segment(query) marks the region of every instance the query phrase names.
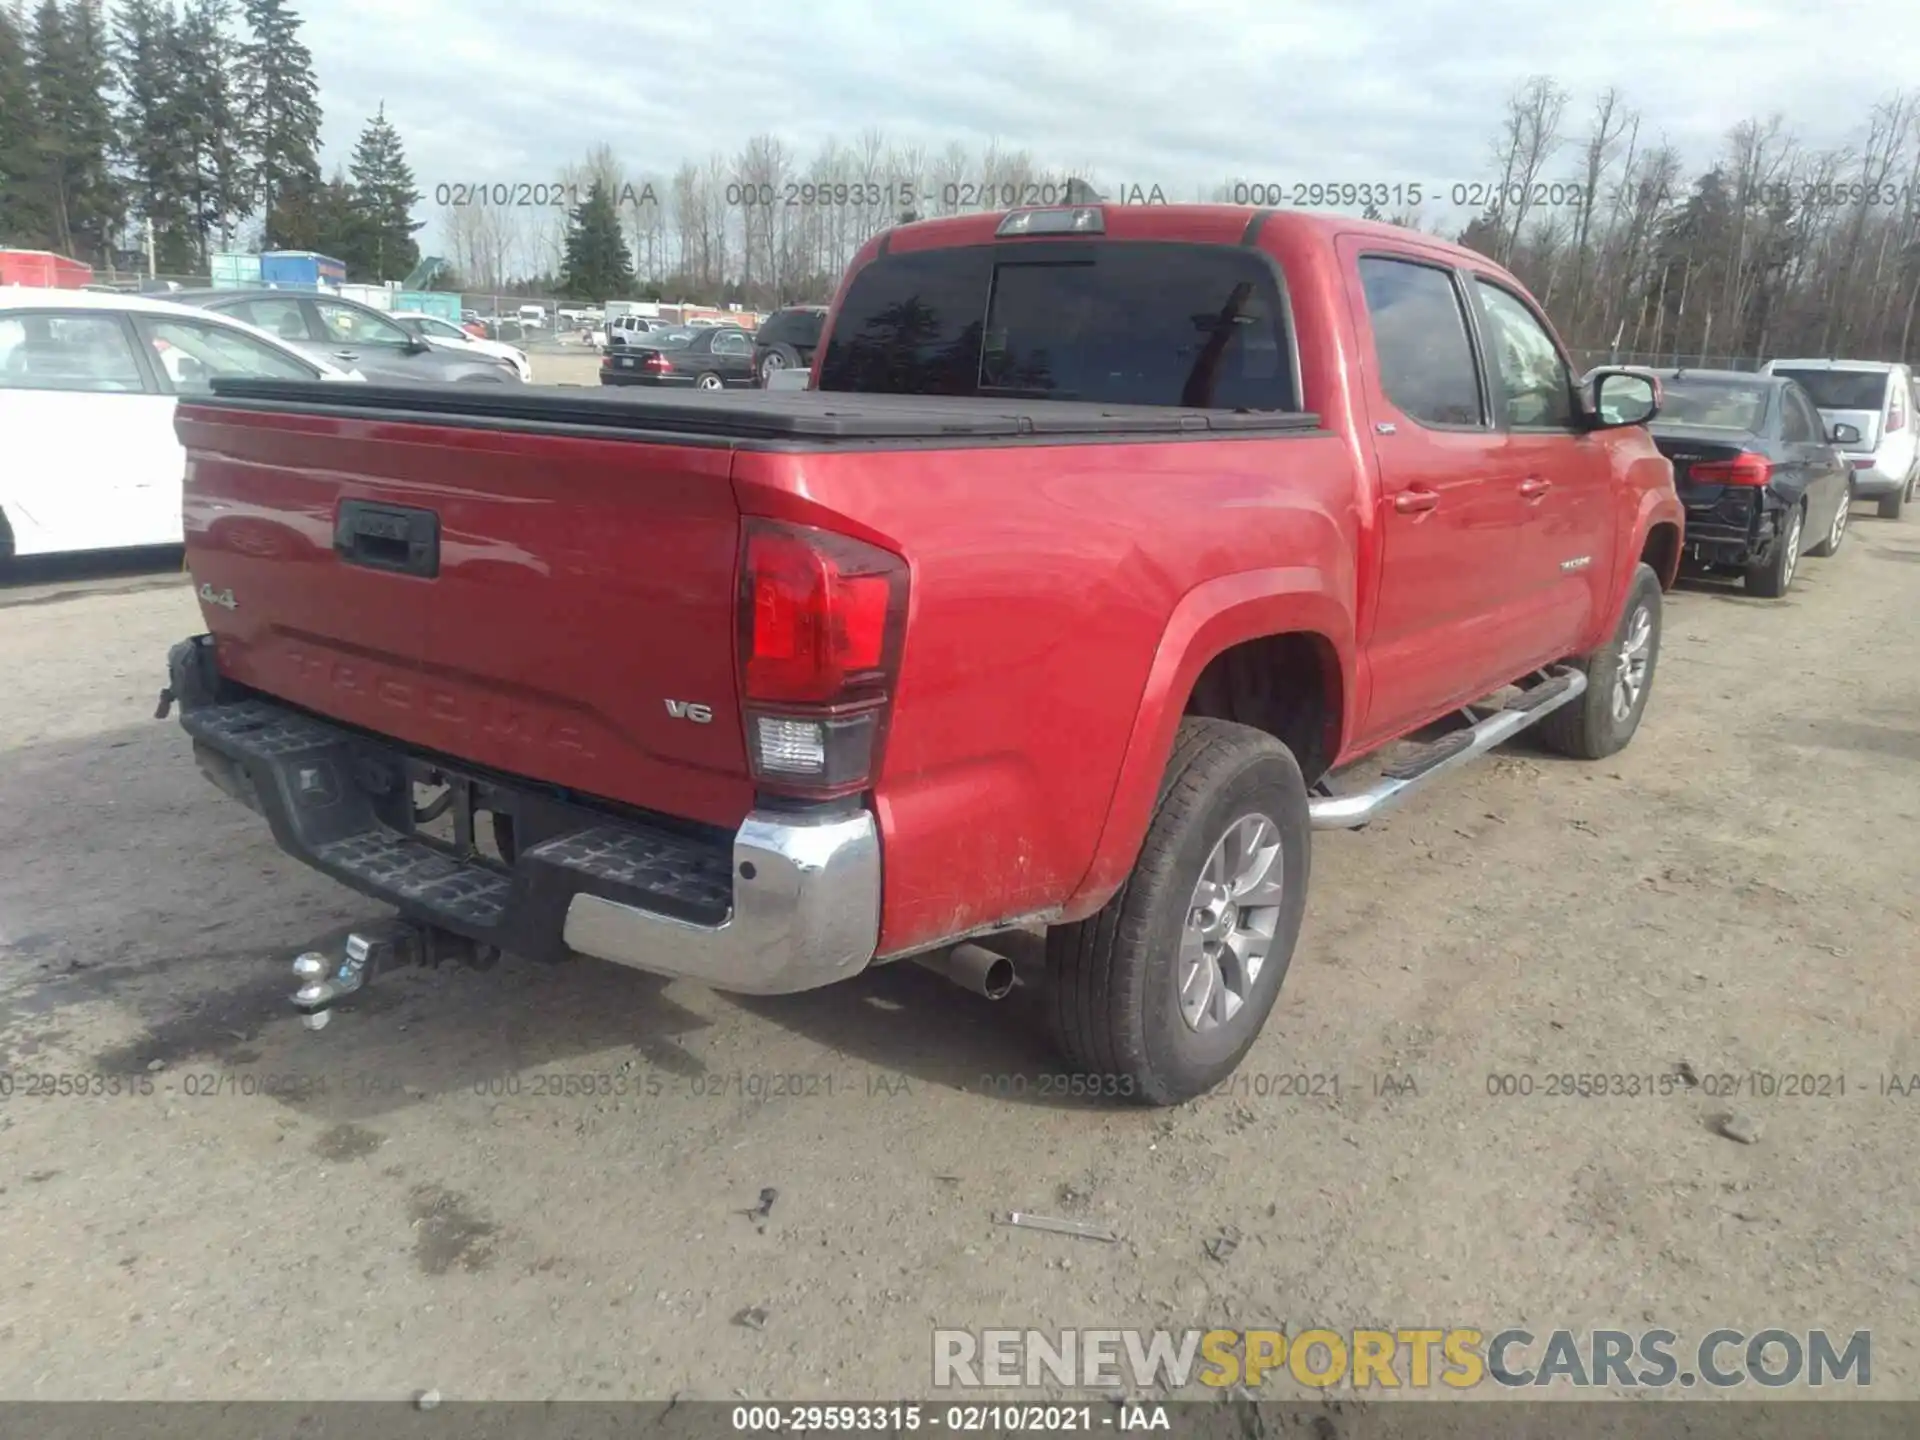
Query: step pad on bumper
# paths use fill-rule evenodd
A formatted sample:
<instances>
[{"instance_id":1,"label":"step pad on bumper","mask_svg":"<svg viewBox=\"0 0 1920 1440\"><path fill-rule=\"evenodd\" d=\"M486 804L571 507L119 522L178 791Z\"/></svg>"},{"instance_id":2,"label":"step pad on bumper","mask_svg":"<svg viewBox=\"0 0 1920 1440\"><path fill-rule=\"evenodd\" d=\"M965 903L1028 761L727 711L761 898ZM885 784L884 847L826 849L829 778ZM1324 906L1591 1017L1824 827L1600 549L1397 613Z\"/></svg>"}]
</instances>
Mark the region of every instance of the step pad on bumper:
<instances>
[{"instance_id":1,"label":"step pad on bumper","mask_svg":"<svg viewBox=\"0 0 1920 1440\"><path fill-rule=\"evenodd\" d=\"M317 846L314 853L323 868L336 867L357 877L379 892L396 896L439 914L457 917L468 926L492 931L502 923L512 891L511 877L475 864L465 864L425 844L383 827L376 828Z\"/></svg>"},{"instance_id":2,"label":"step pad on bumper","mask_svg":"<svg viewBox=\"0 0 1920 1440\"><path fill-rule=\"evenodd\" d=\"M675 899L693 910L725 914L732 902L732 855L689 844L672 835L601 827L547 840L528 851L528 858L561 866L604 881Z\"/></svg>"},{"instance_id":3,"label":"step pad on bumper","mask_svg":"<svg viewBox=\"0 0 1920 1440\"><path fill-rule=\"evenodd\" d=\"M615 817L547 788L498 776L467 775L430 758L266 701L248 700L183 710L180 718L210 779L267 816L283 849L357 890L395 905L412 918L535 958L558 958L565 914L573 896L587 894L694 925L722 926L734 910L732 840L689 834L639 818ZM431 770L456 791L456 835L473 835L473 817L482 810L510 817L517 853L510 867L494 855L425 837L413 825L413 784Z\"/></svg>"}]
</instances>

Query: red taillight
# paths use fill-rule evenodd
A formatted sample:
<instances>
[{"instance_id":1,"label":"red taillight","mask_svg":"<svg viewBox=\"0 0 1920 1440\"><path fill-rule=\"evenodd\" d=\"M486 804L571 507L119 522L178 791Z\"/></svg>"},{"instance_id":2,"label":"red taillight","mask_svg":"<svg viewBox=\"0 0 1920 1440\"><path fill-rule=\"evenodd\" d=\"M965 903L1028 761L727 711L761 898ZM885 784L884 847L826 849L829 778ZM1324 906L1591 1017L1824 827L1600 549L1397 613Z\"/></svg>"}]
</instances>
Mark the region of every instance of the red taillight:
<instances>
[{"instance_id":1,"label":"red taillight","mask_svg":"<svg viewBox=\"0 0 1920 1440\"><path fill-rule=\"evenodd\" d=\"M1872 469L1876 463L1873 456L1853 458L1850 462L1851 468L1858 470Z\"/></svg>"},{"instance_id":2,"label":"red taillight","mask_svg":"<svg viewBox=\"0 0 1920 1440\"><path fill-rule=\"evenodd\" d=\"M770 788L819 797L842 795L868 788L876 762L904 634L908 580L906 562L888 551L832 532L755 519L746 522L740 600L742 696L746 709L747 739L756 779Z\"/></svg>"},{"instance_id":3,"label":"red taillight","mask_svg":"<svg viewBox=\"0 0 1920 1440\"><path fill-rule=\"evenodd\" d=\"M1903 406L1897 400L1892 403L1886 428L1888 432L1898 431L1904 429L1906 422L1906 414Z\"/></svg>"},{"instance_id":4,"label":"red taillight","mask_svg":"<svg viewBox=\"0 0 1920 1440\"><path fill-rule=\"evenodd\" d=\"M658 372L664 372L671 371L672 366L669 360L662 354L656 352L648 355L643 362L644 368Z\"/></svg>"},{"instance_id":5,"label":"red taillight","mask_svg":"<svg viewBox=\"0 0 1920 1440\"><path fill-rule=\"evenodd\" d=\"M1744 452L1730 460L1693 463L1686 474L1689 482L1727 484L1750 486L1766 486L1770 481L1772 466L1767 457L1753 452Z\"/></svg>"}]
</instances>

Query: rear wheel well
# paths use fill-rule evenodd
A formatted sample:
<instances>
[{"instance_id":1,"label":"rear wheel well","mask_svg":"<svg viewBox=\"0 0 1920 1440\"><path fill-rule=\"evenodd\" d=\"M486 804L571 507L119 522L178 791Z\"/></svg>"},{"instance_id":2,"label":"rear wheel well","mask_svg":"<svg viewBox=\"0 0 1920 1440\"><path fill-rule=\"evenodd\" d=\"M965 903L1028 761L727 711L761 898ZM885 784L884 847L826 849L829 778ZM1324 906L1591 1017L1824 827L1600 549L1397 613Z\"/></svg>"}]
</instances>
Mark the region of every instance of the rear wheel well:
<instances>
[{"instance_id":1,"label":"rear wheel well","mask_svg":"<svg viewBox=\"0 0 1920 1440\"><path fill-rule=\"evenodd\" d=\"M1213 658L1196 680L1183 714L1231 721L1260 730L1279 740L1292 752L1309 787L1326 773L1340 744L1342 696L1338 657L1324 637L1308 632L1257 637L1229 648Z\"/></svg>"},{"instance_id":2,"label":"rear wheel well","mask_svg":"<svg viewBox=\"0 0 1920 1440\"><path fill-rule=\"evenodd\" d=\"M16 542L4 510L0 508L0 562L10 561L13 557Z\"/></svg>"},{"instance_id":3,"label":"rear wheel well","mask_svg":"<svg viewBox=\"0 0 1920 1440\"><path fill-rule=\"evenodd\" d=\"M1640 560L1653 568L1658 577L1663 590L1670 590L1676 582L1681 558L1681 534L1678 526L1670 523L1661 523L1652 527L1643 546Z\"/></svg>"}]
</instances>

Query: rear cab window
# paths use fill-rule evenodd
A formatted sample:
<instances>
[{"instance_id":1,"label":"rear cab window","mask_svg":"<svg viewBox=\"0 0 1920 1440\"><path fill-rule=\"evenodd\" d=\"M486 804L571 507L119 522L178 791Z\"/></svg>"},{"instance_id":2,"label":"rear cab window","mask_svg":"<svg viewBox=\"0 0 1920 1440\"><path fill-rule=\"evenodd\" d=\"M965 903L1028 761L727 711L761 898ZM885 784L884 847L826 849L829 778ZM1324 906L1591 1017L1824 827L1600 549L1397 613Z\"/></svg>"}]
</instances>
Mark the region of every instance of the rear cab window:
<instances>
[{"instance_id":1,"label":"rear cab window","mask_svg":"<svg viewBox=\"0 0 1920 1440\"><path fill-rule=\"evenodd\" d=\"M1284 303L1273 261L1249 247L1126 241L1038 242L957 247L879 257L854 277L827 342L818 388L829 391L1047 399L1174 407L1291 411L1299 409Z\"/></svg>"}]
</instances>

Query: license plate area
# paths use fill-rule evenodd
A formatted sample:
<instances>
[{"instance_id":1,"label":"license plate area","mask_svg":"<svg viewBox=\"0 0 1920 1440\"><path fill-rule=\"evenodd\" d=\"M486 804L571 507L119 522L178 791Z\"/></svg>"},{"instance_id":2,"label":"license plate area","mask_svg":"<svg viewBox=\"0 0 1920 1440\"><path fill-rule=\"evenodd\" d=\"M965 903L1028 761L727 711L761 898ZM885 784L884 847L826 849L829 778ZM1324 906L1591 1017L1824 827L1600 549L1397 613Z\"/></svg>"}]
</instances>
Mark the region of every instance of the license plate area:
<instances>
[{"instance_id":1,"label":"license plate area","mask_svg":"<svg viewBox=\"0 0 1920 1440\"><path fill-rule=\"evenodd\" d=\"M515 823L522 799L516 790L407 756L400 761L403 777L402 798L406 831L415 839L463 863L480 865L504 872L510 871L516 847Z\"/></svg>"}]
</instances>

